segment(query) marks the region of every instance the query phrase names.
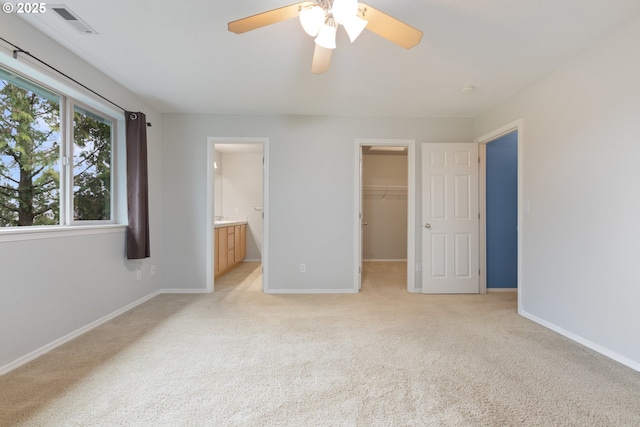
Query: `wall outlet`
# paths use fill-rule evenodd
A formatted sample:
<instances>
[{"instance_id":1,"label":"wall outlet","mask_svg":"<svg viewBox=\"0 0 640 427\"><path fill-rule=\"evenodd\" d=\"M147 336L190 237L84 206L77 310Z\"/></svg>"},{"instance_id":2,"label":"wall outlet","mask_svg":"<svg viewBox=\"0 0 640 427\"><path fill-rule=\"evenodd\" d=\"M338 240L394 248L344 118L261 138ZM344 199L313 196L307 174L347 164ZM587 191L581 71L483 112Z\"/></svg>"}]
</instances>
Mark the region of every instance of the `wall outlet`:
<instances>
[{"instance_id":1,"label":"wall outlet","mask_svg":"<svg viewBox=\"0 0 640 427\"><path fill-rule=\"evenodd\" d=\"M302 273L306 272L306 266L303 262L301 265L300 263L300 272Z\"/></svg>"},{"instance_id":2,"label":"wall outlet","mask_svg":"<svg viewBox=\"0 0 640 427\"><path fill-rule=\"evenodd\" d=\"M422 270L422 265L419 263L417 263L416 266L416 270L417 272L421 272Z\"/></svg>"},{"instance_id":3,"label":"wall outlet","mask_svg":"<svg viewBox=\"0 0 640 427\"><path fill-rule=\"evenodd\" d=\"M141 280L142 276L142 272L139 268L136 272L136 278L138 281Z\"/></svg>"},{"instance_id":4,"label":"wall outlet","mask_svg":"<svg viewBox=\"0 0 640 427\"><path fill-rule=\"evenodd\" d=\"M151 275L155 275L156 273L156 267L155 265L151 265L150 269L150 273Z\"/></svg>"}]
</instances>

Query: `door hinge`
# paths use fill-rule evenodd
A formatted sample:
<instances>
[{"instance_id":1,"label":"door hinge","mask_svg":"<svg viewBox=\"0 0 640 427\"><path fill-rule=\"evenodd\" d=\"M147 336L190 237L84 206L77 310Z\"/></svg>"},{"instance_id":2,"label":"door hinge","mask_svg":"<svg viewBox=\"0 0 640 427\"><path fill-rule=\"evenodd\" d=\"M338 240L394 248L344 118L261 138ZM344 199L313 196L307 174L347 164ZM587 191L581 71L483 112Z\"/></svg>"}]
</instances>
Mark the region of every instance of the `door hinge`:
<instances>
[{"instance_id":1,"label":"door hinge","mask_svg":"<svg viewBox=\"0 0 640 427\"><path fill-rule=\"evenodd\" d=\"M480 219L480 213L478 213L478 219Z\"/></svg>"},{"instance_id":2,"label":"door hinge","mask_svg":"<svg viewBox=\"0 0 640 427\"><path fill-rule=\"evenodd\" d=\"M62 156L62 165L64 166L68 166L69 164L69 158L66 156Z\"/></svg>"},{"instance_id":3,"label":"door hinge","mask_svg":"<svg viewBox=\"0 0 640 427\"><path fill-rule=\"evenodd\" d=\"M362 272L362 268L360 266L359 268L359 274L363 273Z\"/></svg>"},{"instance_id":4,"label":"door hinge","mask_svg":"<svg viewBox=\"0 0 640 427\"><path fill-rule=\"evenodd\" d=\"M478 272L479 276L481 275L481 271L479 268Z\"/></svg>"}]
</instances>

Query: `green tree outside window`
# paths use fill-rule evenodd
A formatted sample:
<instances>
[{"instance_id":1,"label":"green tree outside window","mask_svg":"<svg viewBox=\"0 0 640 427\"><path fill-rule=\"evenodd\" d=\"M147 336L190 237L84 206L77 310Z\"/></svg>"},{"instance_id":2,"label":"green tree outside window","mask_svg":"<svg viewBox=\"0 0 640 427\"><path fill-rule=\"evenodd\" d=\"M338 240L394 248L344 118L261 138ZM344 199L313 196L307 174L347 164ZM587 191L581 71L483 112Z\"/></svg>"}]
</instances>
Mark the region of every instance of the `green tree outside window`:
<instances>
[{"instance_id":1,"label":"green tree outside window","mask_svg":"<svg viewBox=\"0 0 640 427\"><path fill-rule=\"evenodd\" d=\"M62 97L8 72L0 68L0 227L51 225L63 224L67 221L98 221L111 220L111 176L113 125L111 121L78 106L73 106L73 129L62 133L61 128L65 122L61 114ZM63 134L73 137L65 145ZM65 168L71 168L70 175L64 175ZM67 214L61 214L67 209L72 210Z\"/></svg>"},{"instance_id":2,"label":"green tree outside window","mask_svg":"<svg viewBox=\"0 0 640 427\"><path fill-rule=\"evenodd\" d=\"M0 177L0 226L23 226L59 224L59 187L60 181L59 166L60 150L59 145L60 119L60 102L4 80L0 79Z\"/></svg>"}]
</instances>

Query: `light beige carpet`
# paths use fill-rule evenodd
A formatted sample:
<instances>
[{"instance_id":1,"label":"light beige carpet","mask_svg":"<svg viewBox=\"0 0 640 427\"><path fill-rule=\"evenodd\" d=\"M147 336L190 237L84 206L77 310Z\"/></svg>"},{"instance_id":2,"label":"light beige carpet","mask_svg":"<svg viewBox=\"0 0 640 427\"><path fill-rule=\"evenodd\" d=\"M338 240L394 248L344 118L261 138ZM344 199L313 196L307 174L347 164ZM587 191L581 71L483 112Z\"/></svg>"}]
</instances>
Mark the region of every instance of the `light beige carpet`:
<instances>
[{"instance_id":1,"label":"light beige carpet","mask_svg":"<svg viewBox=\"0 0 640 427\"><path fill-rule=\"evenodd\" d=\"M216 293L205 295L162 295L5 376L0 377L0 425L57 426L554 426L640 426L640 374L516 315L516 294L453 296L426 296L407 293L403 264L367 264L362 293L355 295L263 295L260 290L259 264L246 264L218 281Z\"/></svg>"}]
</instances>

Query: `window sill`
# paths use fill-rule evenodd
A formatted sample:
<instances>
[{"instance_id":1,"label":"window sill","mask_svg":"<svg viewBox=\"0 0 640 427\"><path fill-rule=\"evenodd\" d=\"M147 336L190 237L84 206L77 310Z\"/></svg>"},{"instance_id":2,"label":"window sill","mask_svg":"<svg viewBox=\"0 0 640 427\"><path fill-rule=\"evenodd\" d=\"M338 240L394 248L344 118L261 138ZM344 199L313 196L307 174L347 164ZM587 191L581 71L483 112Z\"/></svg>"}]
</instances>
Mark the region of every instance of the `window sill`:
<instances>
[{"instance_id":1,"label":"window sill","mask_svg":"<svg viewBox=\"0 0 640 427\"><path fill-rule=\"evenodd\" d=\"M102 225L65 226L24 227L24 228L15 227L0 229L0 243L30 240L35 240L53 238L75 237L79 236L104 234L124 232L128 226L124 224L106 224Z\"/></svg>"}]
</instances>

